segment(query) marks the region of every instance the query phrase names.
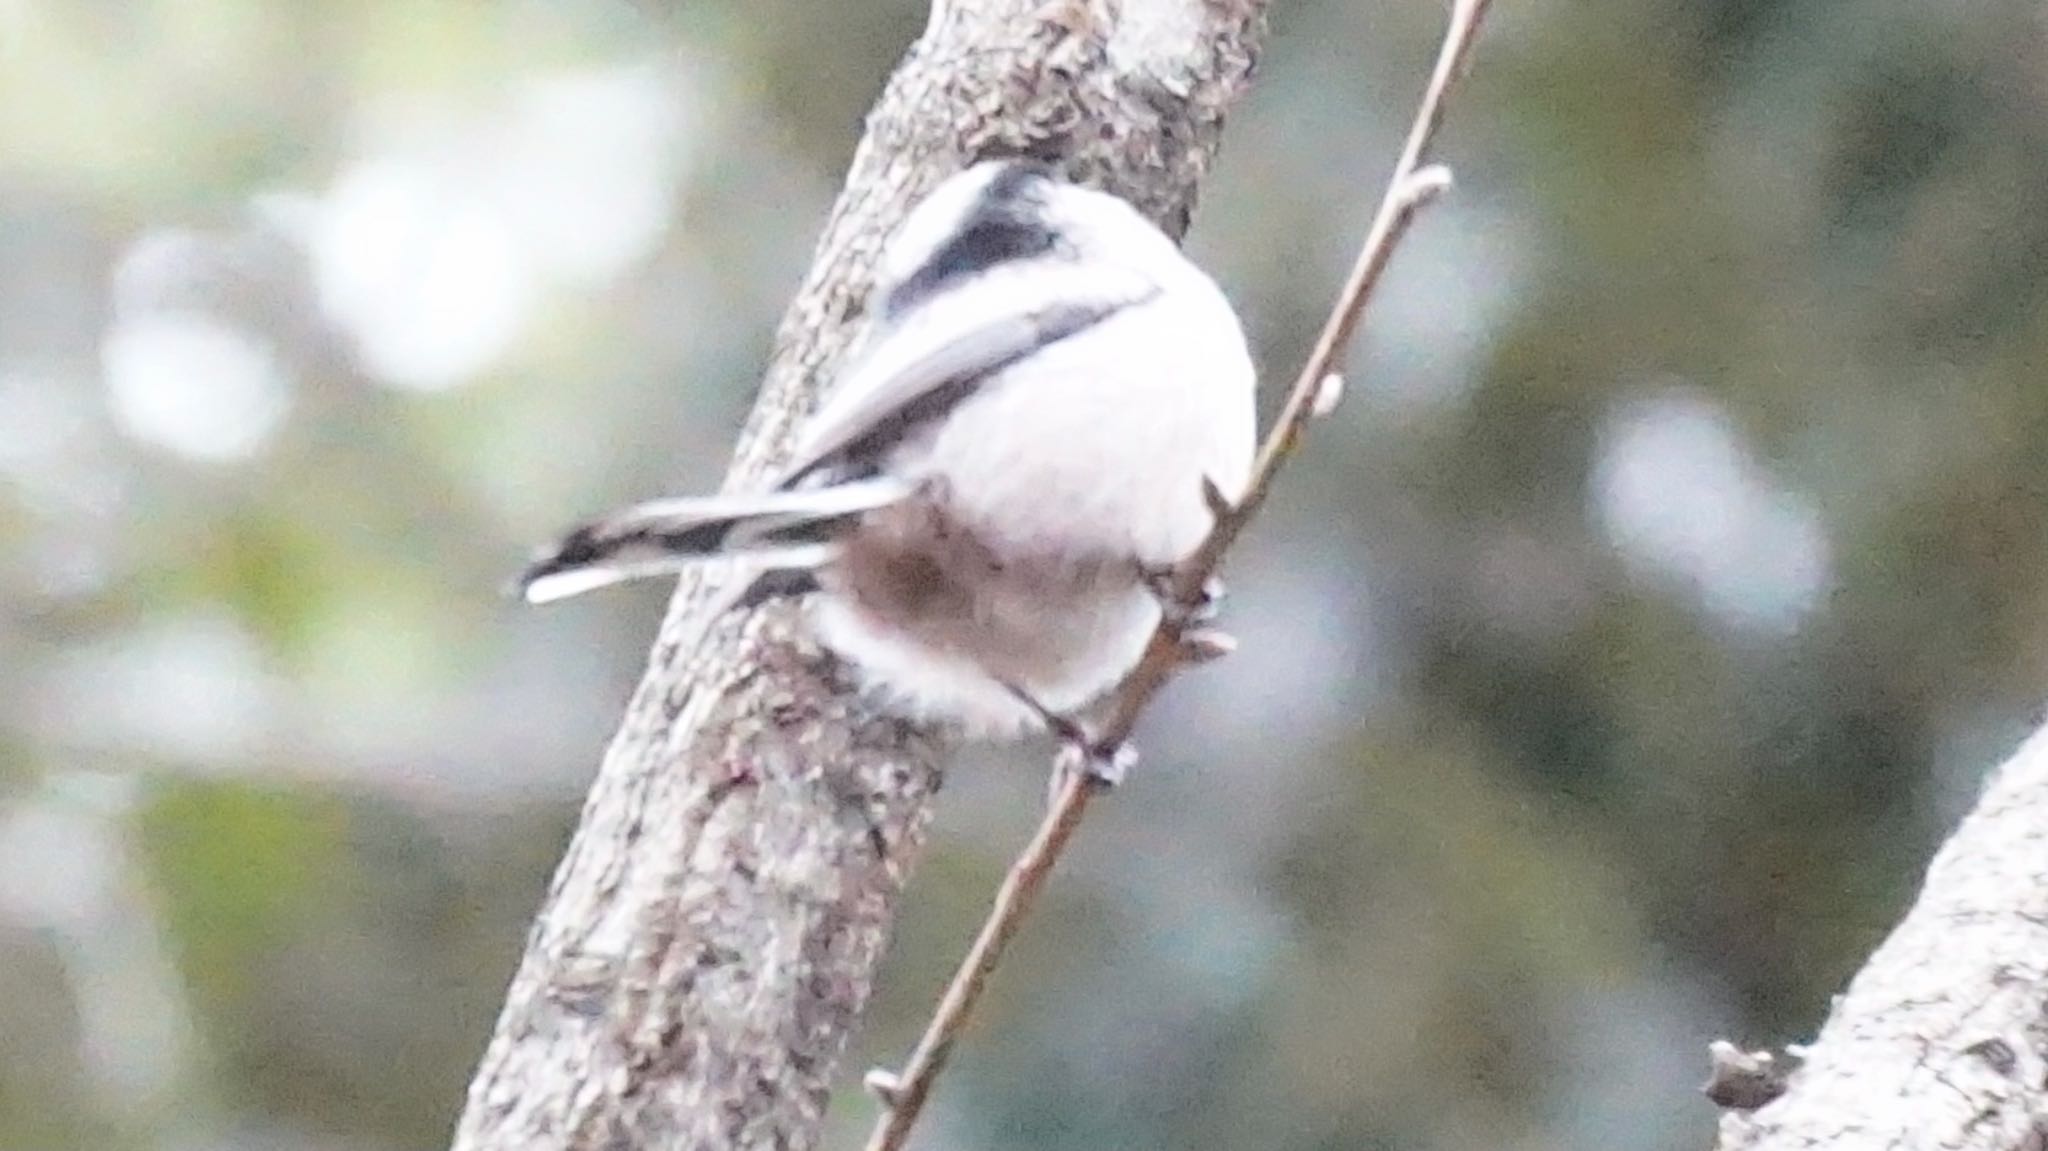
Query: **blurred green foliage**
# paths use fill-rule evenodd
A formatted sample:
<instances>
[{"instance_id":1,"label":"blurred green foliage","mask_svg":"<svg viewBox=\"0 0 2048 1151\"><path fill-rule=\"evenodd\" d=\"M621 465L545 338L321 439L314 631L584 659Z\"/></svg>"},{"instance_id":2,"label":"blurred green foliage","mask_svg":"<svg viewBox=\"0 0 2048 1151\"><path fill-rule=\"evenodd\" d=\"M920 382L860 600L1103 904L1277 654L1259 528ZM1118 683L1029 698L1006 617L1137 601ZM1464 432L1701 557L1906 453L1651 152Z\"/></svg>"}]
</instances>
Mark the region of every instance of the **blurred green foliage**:
<instances>
[{"instance_id":1,"label":"blurred green foliage","mask_svg":"<svg viewBox=\"0 0 2048 1151\"><path fill-rule=\"evenodd\" d=\"M241 1014L250 992L246 957L270 951L317 906L332 902L337 868L346 867L341 805L331 797L255 790L246 785L170 781L145 806L135 827L142 859L160 887L165 929L182 970L189 972L187 990L214 1013L229 1019Z\"/></svg>"}]
</instances>

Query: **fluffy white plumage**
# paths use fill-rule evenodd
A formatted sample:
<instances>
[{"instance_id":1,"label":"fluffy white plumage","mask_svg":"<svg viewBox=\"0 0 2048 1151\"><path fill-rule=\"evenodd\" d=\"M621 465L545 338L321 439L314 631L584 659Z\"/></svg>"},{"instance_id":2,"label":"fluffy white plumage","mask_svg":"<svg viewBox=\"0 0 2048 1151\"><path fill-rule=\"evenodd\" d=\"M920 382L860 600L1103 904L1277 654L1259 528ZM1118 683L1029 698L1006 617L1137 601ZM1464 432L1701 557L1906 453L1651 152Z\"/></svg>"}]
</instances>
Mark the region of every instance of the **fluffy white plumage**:
<instances>
[{"instance_id":1,"label":"fluffy white plumage","mask_svg":"<svg viewBox=\"0 0 2048 1151\"><path fill-rule=\"evenodd\" d=\"M987 161L948 179L916 206L887 246L868 310L868 328L846 374L807 424L793 459L767 493L645 503L580 527L528 570L522 584L533 602L715 558L742 558L756 580L750 598L808 592L819 637L910 715L956 722L979 735L1005 735L1037 724L1041 709L1067 716L1113 688L1135 663L1162 612L1146 576L1183 560L1211 526L1204 481L1234 499L1246 481L1254 447L1254 371L1235 312L1213 281L1125 201L1070 184L1025 161Z\"/></svg>"}]
</instances>

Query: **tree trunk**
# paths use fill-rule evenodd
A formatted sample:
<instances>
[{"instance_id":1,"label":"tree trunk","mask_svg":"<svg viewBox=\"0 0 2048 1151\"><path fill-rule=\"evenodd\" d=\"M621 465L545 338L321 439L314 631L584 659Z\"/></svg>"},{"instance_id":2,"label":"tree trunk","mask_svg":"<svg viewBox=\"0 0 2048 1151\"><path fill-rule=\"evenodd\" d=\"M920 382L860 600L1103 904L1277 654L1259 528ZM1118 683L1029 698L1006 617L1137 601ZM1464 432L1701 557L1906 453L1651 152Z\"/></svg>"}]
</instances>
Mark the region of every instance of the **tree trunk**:
<instances>
[{"instance_id":1,"label":"tree trunk","mask_svg":"<svg viewBox=\"0 0 2048 1151\"><path fill-rule=\"evenodd\" d=\"M1725 1115L1720 1130L1721 1151L1861 1151L1888 1148L2000 1151L2048 1151L2048 728L2041 730L1995 773L1979 803L1934 858L1916 904L1838 999L1828 1020L1779 1098L1758 1110Z\"/></svg>"},{"instance_id":2,"label":"tree trunk","mask_svg":"<svg viewBox=\"0 0 2048 1151\"><path fill-rule=\"evenodd\" d=\"M808 646L792 610L773 607L696 639L699 582L686 578L672 603L639 688L607 753L533 929L454 1137L458 1150L809 1148L815 1143L834 1070L869 992L900 891L920 852L938 784L942 740L866 709L830 663ZM780 327L769 371L735 459L733 483L761 476L817 399L855 334L878 249L911 202L943 177L983 155L1031 153L1127 198L1177 236L1184 229L1228 106L1246 86L1262 33L1262 0L937 0L928 27L886 86L800 291Z\"/></svg>"}]
</instances>

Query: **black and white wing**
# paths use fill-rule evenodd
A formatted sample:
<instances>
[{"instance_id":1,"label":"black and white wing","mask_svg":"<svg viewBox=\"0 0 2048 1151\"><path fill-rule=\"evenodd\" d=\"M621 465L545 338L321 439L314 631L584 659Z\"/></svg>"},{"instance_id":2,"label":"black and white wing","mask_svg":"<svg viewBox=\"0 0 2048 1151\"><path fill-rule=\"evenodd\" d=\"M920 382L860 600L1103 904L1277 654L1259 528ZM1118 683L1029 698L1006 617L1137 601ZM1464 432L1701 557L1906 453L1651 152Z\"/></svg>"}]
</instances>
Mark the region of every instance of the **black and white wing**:
<instances>
[{"instance_id":1,"label":"black and white wing","mask_svg":"<svg viewBox=\"0 0 2048 1151\"><path fill-rule=\"evenodd\" d=\"M991 276L987 283L926 301L880 328L809 422L777 486L787 488L823 474L845 479L868 474L905 438L943 416L997 372L1151 298L1158 290L1145 278L1120 268L1034 268L1030 295L1019 295L1008 277Z\"/></svg>"}]
</instances>

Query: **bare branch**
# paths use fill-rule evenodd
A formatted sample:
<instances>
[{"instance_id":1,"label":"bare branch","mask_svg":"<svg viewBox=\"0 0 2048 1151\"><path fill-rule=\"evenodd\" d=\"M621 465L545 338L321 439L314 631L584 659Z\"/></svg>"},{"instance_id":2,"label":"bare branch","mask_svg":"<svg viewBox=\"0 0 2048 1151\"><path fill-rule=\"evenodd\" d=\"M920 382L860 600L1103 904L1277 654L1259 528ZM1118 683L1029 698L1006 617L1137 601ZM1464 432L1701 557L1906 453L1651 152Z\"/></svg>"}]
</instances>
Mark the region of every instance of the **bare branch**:
<instances>
[{"instance_id":1,"label":"bare branch","mask_svg":"<svg viewBox=\"0 0 2048 1151\"><path fill-rule=\"evenodd\" d=\"M1208 495L1217 522L1202 546L1175 572L1170 591L1180 603L1196 603L1231 545L1263 503L1279 471L1319 410L1334 407L1341 386L1343 357L1367 301L1418 210L1452 186L1448 168L1422 164L1441 121L1446 96L1464 69L1489 0L1456 0L1434 70L1384 196L1346 283L1274 426L1263 443L1244 496L1234 507L1211 489ZM1010 939L1016 934L1097 791L1079 772L1069 773L1036 834L1011 867L983 925L901 1072L871 1072L868 1081L885 1106L866 1144L867 1151L896 1151L902 1147ZM1136 668L1114 695L1099 741L1107 747L1129 740L1142 711L1170 677L1190 661L1186 638L1171 622L1162 622Z\"/></svg>"},{"instance_id":2,"label":"bare branch","mask_svg":"<svg viewBox=\"0 0 2048 1151\"><path fill-rule=\"evenodd\" d=\"M1815 1041L1797 1050L1802 1062L1763 1106L1724 1114L1720 1129L1720 1151L1853 1151L1881 1147L1987 1151L2048 1148L2048 902L2048 727L2041 729L1995 772L1979 802L1933 859L1917 902L1841 995Z\"/></svg>"}]
</instances>

